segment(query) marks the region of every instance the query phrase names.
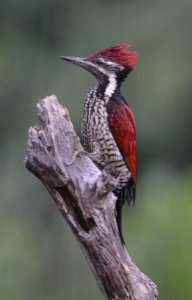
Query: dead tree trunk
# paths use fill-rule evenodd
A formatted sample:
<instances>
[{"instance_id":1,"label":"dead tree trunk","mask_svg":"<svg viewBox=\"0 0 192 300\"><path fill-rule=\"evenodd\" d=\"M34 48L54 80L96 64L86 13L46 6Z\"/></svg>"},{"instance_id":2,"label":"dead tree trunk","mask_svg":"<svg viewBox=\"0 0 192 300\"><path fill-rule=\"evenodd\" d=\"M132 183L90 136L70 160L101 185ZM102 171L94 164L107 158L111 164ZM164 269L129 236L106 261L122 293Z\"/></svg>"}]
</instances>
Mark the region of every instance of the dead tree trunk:
<instances>
[{"instance_id":1,"label":"dead tree trunk","mask_svg":"<svg viewBox=\"0 0 192 300\"><path fill-rule=\"evenodd\" d=\"M107 176L98 169L87 155L74 155L83 149L79 142L70 119L67 109L60 105L55 96L50 96L40 101L37 105L38 110L39 124L29 129L29 138L25 160L26 167L41 180L51 195L62 214L71 228L78 241L88 263L92 270L105 298L112 300L152 300L157 299L157 289L155 284L135 266L126 249L121 243L118 232L115 216L115 205L116 197L109 191L113 189L114 179Z\"/></svg>"}]
</instances>

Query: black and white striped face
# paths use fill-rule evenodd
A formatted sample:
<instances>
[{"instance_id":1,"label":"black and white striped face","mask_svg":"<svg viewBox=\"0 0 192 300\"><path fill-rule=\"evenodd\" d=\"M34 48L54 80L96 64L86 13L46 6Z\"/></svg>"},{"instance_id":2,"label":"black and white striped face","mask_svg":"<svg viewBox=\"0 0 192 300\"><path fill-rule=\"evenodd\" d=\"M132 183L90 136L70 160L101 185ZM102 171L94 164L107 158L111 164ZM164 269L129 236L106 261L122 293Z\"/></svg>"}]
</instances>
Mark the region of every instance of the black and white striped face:
<instances>
[{"instance_id":1,"label":"black and white striped face","mask_svg":"<svg viewBox=\"0 0 192 300\"><path fill-rule=\"evenodd\" d=\"M124 66L122 66L110 60L104 58L104 57L100 57L94 60L95 61L90 60L88 64L89 64L88 70L94 75L95 75L100 83L105 85L105 95L109 97L111 97L118 85L119 77L120 73L125 69Z\"/></svg>"},{"instance_id":2,"label":"black and white striped face","mask_svg":"<svg viewBox=\"0 0 192 300\"><path fill-rule=\"evenodd\" d=\"M89 67L89 71L99 79L103 76L112 77L116 76L117 77L120 72L124 70L124 67L110 60L101 57L98 58L93 60L88 60Z\"/></svg>"},{"instance_id":3,"label":"black and white striped face","mask_svg":"<svg viewBox=\"0 0 192 300\"><path fill-rule=\"evenodd\" d=\"M106 74L107 71L109 73L107 74L113 73L117 73L117 74L123 70L124 70L124 66L122 66L108 59L105 59L104 57L100 57L96 59L93 64L94 64L96 69L101 73Z\"/></svg>"}]
</instances>

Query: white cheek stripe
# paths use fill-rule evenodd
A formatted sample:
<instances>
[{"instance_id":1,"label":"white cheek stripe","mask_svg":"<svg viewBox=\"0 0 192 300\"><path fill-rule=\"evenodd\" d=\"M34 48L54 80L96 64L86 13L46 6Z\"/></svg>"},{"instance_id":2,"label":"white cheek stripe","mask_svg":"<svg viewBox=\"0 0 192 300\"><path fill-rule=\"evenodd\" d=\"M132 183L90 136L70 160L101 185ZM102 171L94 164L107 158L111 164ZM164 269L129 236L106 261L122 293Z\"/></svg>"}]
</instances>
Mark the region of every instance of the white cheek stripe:
<instances>
[{"instance_id":1,"label":"white cheek stripe","mask_svg":"<svg viewBox=\"0 0 192 300\"><path fill-rule=\"evenodd\" d=\"M111 76L107 78L109 78L109 83L106 88L105 92L105 96L110 97L112 96L114 92L117 87L117 81L115 76Z\"/></svg>"},{"instance_id":2,"label":"white cheek stripe","mask_svg":"<svg viewBox=\"0 0 192 300\"><path fill-rule=\"evenodd\" d=\"M117 81L115 73L113 72L108 71L101 67L99 69L100 73L101 72L107 76L109 81L108 85L106 87L105 91L105 95L106 97L110 97L112 96L114 92L117 87Z\"/></svg>"}]
</instances>

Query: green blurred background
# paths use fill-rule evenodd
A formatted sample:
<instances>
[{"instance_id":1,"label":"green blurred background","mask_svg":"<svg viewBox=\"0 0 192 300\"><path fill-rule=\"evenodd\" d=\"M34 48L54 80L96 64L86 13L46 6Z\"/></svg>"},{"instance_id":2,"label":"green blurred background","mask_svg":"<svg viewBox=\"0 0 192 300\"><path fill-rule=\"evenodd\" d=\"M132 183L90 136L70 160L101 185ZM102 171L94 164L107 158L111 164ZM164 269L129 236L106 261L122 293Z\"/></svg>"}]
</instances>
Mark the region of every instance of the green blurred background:
<instances>
[{"instance_id":1,"label":"green blurred background","mask_svg":"<svg viewBox=\"0 0 192 300\"><path fill-rule=\"evenodd\" d=\"M86 56L105 47L118 43L129 41L139 53L140 61L137 68L130 76L123 86L123 92L133 109L137 125L138 150L139 156L137 197L136 206L130 210L125 206L124 213L124 234L130 254L140 268L157 283L161 300L179 300L192 299L192 149L191 118L192 102L191 89L192 69L191 65L192 45L192 0L132 1L96 0L92 1L46 0L1 0L0 9L0 167L0 300L49 300L102 299L101 294L74 238L52 200L39 181L25 169L23 162L28 136L28 128L36 123L36 102L47 95L56 94L62 103L68 107L74 124L79 133L80 116L84 95L95 85L95 79L84 70L59 60L58 55L67 55Z\"/></svg>"}]
</instances>

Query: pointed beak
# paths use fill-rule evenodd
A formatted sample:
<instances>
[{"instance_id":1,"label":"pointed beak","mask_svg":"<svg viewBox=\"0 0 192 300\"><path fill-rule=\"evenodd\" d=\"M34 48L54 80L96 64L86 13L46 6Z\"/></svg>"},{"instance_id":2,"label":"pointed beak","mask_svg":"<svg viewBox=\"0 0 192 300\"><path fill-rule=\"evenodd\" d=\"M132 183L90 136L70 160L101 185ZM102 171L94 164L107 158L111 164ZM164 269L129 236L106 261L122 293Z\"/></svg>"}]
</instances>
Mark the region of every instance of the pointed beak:
<instances>
[{"instance_id":1,"label":"pointed beak","mask_svg":"<svg viewBox=\"0 0 192 300\"><path fill-rule=\"evenodd\" d=\"M65 56L60 56L60 59L67 61L79 66L83 67L84 69L88 69L89 65L90 65L89 61L88 61L84 58L77 57Z\"/></svg>"}]
</instances>

